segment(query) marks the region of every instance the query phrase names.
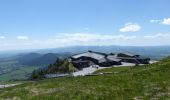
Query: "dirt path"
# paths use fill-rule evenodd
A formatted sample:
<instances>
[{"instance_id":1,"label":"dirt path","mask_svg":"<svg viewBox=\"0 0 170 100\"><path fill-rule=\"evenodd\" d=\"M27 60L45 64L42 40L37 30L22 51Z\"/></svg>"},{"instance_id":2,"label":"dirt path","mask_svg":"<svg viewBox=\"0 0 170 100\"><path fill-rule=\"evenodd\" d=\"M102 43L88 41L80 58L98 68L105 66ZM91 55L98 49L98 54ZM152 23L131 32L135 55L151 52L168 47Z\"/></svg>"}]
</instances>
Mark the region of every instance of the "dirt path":
<instances>
[{"instance_id":1,"label":"dirt path","mask_svg":"<svg viewBox=\"0 0 170 100\"><path fill-rule=\"evenodd\" d=\"M99 68L95 67L92 67L92 66L85 68L84 68L81 70L73 73L73 76L83 76L88 75L98 70L99 69L109 68L114 67L125 67L130 66L134 66L137 64L132 63L122 62L122 65L117 65L109 67L97 67ZM156 61L150 61L150 64L158 62Z\"/></svg>"},{"instance_id":2,"label":"dirt path","mask_svg":"<svg viewBox=\"0 0 170 100\"><path fill-rule=\"evenodd\" d=\"M11 87L22 84L20 83L16 83L18 84L0 84L0 88L4 88Z\"/></svg>"}]
</instances>

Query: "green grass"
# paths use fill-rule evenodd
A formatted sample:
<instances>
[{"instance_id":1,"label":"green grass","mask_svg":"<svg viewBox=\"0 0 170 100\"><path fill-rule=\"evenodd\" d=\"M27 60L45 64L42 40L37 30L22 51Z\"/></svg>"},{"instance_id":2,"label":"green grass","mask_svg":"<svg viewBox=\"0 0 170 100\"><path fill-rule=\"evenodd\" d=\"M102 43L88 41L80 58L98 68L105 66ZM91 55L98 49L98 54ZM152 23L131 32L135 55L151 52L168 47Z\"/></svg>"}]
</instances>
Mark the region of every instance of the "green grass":
<instances>
[{"instance_id":1,"label":"green grass","mask_svg":"<svg viewBox=\"0 0 170 100\"><path fill-rule=\"evenodd\" d=\"M38 67L20 67L14 70L1 75L0 76L0 80L1 82L13 80L23 80L27 79L29 74L32 73L33 70L38 69Z\"/></svg>"},{"instance_id":2,"label":"green grass","mask_svg":"<svg viewBox=\"0 0 170 100\"><path fill-rule=\"evenodd\" d=\"M0 62L0 82L5 82L15 80L24 80L28 78L29 74L31 74L33 70L40 68L37 66L26 66L21 64L17 61L13 60L9 60L9 61Z\"/></svg>"},{"instance_id":3,"label":"green grass","mask_svg":"<svg viewBox=\"0 0 170 100\"><path fill-rule=\"evenodd\" d=\"M95 72L93 73L95 74L100 73L109 72L118 73L126 71L131 69L133 67L114 67L112 68L108 68L100 70L98 70Z\"/></svg>"},{"instance_id":4,"label":"green grass","mask_svg":"<svg viewBox=\"0 0 170 100\"><path fill-rule=\"evenodd\" d=\"M0 62L0 69L2 70L6 70L7 72L10 68L11 69L15 68L18 62L16 61L3 61L5 62ZM0 73L1 75L1 71Z\"/></svg>"},{"instance_id":5,"label":"green grass","mask_svg":"<svg viewBox=\"0 0 170 100\"><path fill-rule=\"evenodd\" d=\"M19 63L17 62L19 61L12 60L8 61L0 62L0 65L3 66L14 64Z\"/></svg>"},{"instance_id":6,"label":"green grass","mask_svg":"<svg viewBox=\"0 0 170 100\"><path fill-rule=\"evenodd\" d=\"M34 100L96 100L132 100L169 100L170 98L170 58L167 58L158 63L150 65L147 65L135 67L129 67L113 68L100 70L94 73L107 72L118 72L120 73L101 75L102 76L97 76L75 77L69 77L52 79L48 79L39 81L31 82L27 82L21 85L9 88L4 89L0 89L0 99L14 99L29 100L27 99Z\"/></svg>"}]
</instances>

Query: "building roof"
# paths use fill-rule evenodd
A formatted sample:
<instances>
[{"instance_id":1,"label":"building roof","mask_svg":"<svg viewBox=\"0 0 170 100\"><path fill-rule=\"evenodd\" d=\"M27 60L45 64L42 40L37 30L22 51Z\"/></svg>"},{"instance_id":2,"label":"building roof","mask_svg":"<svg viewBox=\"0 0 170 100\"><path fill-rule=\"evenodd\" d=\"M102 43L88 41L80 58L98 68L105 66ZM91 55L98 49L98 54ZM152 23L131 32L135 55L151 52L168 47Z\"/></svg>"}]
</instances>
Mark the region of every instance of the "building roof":
<instances>
[{"instance_id":1,"label":"building roof","mask_svg":"<svg viewBox=\"0 0 170 100\"><path fill-rule=\"evenodd\" d=\"M138 63L140 63L141 60L149 59L147 58L142 58L138 55L131 54L129 53L122 53L114 54L112 53L108 54L97 52L89 51L87 52L75 55L74 55L70 58L74 60L72 61L77 60L82 57L87 57L97 60L98 63L113 62L120 62L126 60L128 61L129 60L131 61L132 60Z\"/></svg>"},{"instance_id":2,"label":"building roof","mask_svg":"<svg viewBox=\"0 0 170 100\"><path fill-rule=\"evenodd\" d=\"M93 58L97 60L101 60L106 57L105 56L105 55L101 53L89 51L84 53L83 53L72 56L72 58L75 58L76 59L80 57L88 57Z\"/></svg>"},{"instance_id":3,"label":"building roof","mask_svg":"<svg viewBox=\"0 0 170 100\"><path fill-rule=\"evenodd\" d=\"M119 53L118 52L117 57L121 54L121 55L130 56L128 57L140 56L138 55L137 55L129 53Z\"/></svg>"},{"instance_id":4,"label":"building roof","mask_svg":"<svg viewBox=\"0 0 170 100\"><path fill-rule=\"evenodd\" d=\"M72 58L76 59L82 57L88 57L98 60L99 63L110 61L114 61L117 62L121 61L121 59L117 59L116 56L117 55L108 55L104 53L95 52L91 51L89 51L84 53L83 53L72 56Z\"/></svg>"},{"instance_id":5,"label":"building roof","mask_svg":"<svg viewBox=\"0 0 170 100\"><path fill-rule=\"evenodd\" d=\"M117 62L121 61L121 59L119 59L114 55L108 55L107 58L108 59L112 61L116 61Z\"/></svg>"}]
</instances>

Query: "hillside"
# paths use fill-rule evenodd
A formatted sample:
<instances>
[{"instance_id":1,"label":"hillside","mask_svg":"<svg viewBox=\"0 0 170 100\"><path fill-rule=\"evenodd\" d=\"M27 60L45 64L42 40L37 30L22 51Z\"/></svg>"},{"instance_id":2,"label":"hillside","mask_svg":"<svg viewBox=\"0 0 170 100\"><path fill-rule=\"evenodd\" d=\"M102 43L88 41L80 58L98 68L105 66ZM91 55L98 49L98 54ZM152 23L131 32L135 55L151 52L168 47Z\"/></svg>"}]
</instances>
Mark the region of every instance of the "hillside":
<instances>
[{"instance_id":1,"label":"hillside","mask_svg":"<svg viewBox=\"0 0 170 100\"><path fill-rule=\"evenodd\" d=\"M19 63L23 64L23 65L38 66L47 65L51 63L54 63L55 61L58 57L57 55L52 53L48 53L43 55L38 53L29 53L31 54L27 54L19 58L18 59Z\"/></svg>"},{"instance_id":2,"label":"hillside","mask_svg":"<svg viewBox=\"0 0 170 100\"><path fill-rule=\"evenodd\" d=\"M41 54L37 53L28 53L30 54L26 54L19 56L21 57L16 58L20 63L25 65L26 64L30 64L27 62L30 62L37 58L41 57Z\"/></svg>"},{"instance_id":3,"label":"hillside","mask_svg":"<svg viewBox=\"0 0 170 100\"><path fill-rule=\"evenodd\" d=\"M70 62L69 63L67 59L56 59L56 61L52 64L51 64L46 67L40 68L36 70L34 70L30 78L33 80L35 80L45 78L45 75L48 74L54 74L59 73L57 74L69 73L77 70L76 69Z\"/></svg>"},{"instance_id":4,"label":"hillside","mask_svg":"<svg viewBox=\"0 0 170 100\"><path fill-rule=\"evenodd\" d=\"M170 57L165 59L164 59L158 63L156 63L151 65L147 65L135 67L120 67L101 70L99 70L94 73L107 72L114 72L114 74L109 74L97 76L74 77L67 77L63 78L49 79L38 81L28 82L21 85L9 88L4 89L0 89L0 99L25 99L38 100L36 99L43 100L48 100L46 99L54 100L58 99L71 100L71 99L82 100L93 99L91 100L97 99L104 100L102 99L109 100L111 99L118 100L166 100L170 99L170 75L169 77L170 69Z\"/></svg>"},{"instance_id":5,"label":"hillside","mask_svg":"<svg viewBox=\"0 0 170 100\"><path fill-rule=\"evenodd\" d=\"M5 58L1 58L0 61L0 82L3 81L10 81L21 80L25 80L29 78L33 70L34 70L45 67L52 63L54 63L57 59L58 58L64 58L70 55L69 53L60 53L62 54L50 53L43 54L37 53L24 53L22 54L17 54L17 55Z\"/></svg>"}]
</instances>

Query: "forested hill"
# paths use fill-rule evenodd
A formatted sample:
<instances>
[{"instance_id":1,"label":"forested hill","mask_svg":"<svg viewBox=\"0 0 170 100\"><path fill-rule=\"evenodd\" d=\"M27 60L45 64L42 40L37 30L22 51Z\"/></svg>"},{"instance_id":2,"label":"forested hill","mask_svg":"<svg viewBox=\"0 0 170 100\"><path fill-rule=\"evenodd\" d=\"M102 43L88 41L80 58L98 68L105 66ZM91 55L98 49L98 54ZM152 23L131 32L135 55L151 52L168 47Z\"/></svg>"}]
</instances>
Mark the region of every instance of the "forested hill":
<instances>
[{"instance_id":1,"label":"forested hill","mask_svg":"<svg viewBox=\"0 0 170 100\"><path fill-rule=\"evenodd\" d=\"M58 59L60 58L56 59L57 60L53 63L44 68L40 68L36 70L34 70L30 78L34 80L36 79L40 79L45 78L43 77L47 74L57 74L70 73L74 71L78 71L77 70L73 65L73 64L68 61L68 59Z\"/></svg>"},{"instance_id":2,"label":"forested hill","mask_svg":"<svg viewBox=\"0 0 170 100\"><path fill-rule=\"evenodd\" d=\"M65 58L71 55L69 54L71 53L47 53L43 54L39 53L22 53L20 54L14 55L10 57L1 58L0 61L0 81L10 81L21 80L25 80L29 78L27 77L31 77L30 76L33 70L34 70L48 66L49 64L53 64L58 58Z\"/></svg>"},{"instance_id":3,"label":"forested hill","mask_svg":"<svg viewBox=\"0 0 170 100\"><path fill-rule=\"evenodd\" d=\"M18 57L16 60L19 61L20 64L32 66L37 66L48 65L55 62L57 58L64 58L69 56L72 54L66 53L60 53L62 54L54 53L48 53L44 54L36 53L27 53L29 54L25 54L23 55Z\"/></svg>"},{"instance_id":4,"label":"forested hill","mask_svg":"<svg viewBox=\"0 0 170 100\"><path fill-rule=\"evenodd\" d=\"M54 63L58 57L56 54L52 53L48 53L43 55L38 53L32 53L25 55L19 58L18 59L19 63L23 64L24 65L39 66L43 65L47 65L51 63Z\"/></svg>"}]
</instances>

